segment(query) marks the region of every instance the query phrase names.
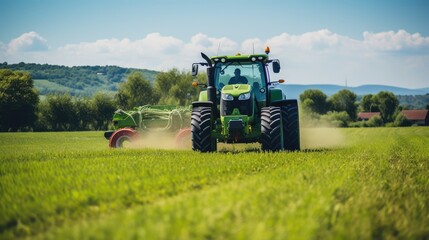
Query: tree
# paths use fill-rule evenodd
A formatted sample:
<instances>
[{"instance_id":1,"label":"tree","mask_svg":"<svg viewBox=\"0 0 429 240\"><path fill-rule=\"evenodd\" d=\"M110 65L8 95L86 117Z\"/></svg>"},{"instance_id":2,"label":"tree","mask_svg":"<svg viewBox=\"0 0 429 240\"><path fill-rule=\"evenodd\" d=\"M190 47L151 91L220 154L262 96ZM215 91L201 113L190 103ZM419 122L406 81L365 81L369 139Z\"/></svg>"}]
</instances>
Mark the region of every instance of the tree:
<instances>
[{"instance_id":1,"label":"tree","mask_svg":"<svg viewBox=\"0 0 429 240\"><path fill-rule=\"evenodd\" d=\"M97 117L96 112L95 112L92 104L92 100L88 98L79 98L74 100L74 106L76 113L75 112L76 117L76 121L78 124L77 128L79 129L77 130L88 130L95 125L94 122L94 118Z\"/></svg>"},{"instance_id":2,"label":"tree","mask_svg":"<svg viewBox=\"0 0 429 240\"><path fill-rule=\"evenodd\" d=\"M399 113L396 117L393 123L393 126L400 127L411 126L411 122L401 113Z\"/></svg>"},{"instance_id":3,"label":"tree","mask_svg":"<svg viewBox=\"0 0 429 240\"><path fill-rule=\"evenodd\" d=\"M76 115L76 110L73 101L72 97L68 94L58 94L54 95L49 95L47 98L49 112L45 113L47 120L50 124L52 126L52 130L57 131L64 131L77 130L78 122Z\"/></svg>"},{"instance_id":4,"label":"tree","mask_svg":"<svg viewBox=\"0 0 429 240\"><path fill-rule=\"evenodd\" d=\"M373 107L374 108L373 96L372 94L368 94L363 96L361 101L359 105L361 111L366 112L372 112L374 111Z\"/></svg>"},{"instance_id":5,"label":"tree","mask_svg":"<svg viewBox=\"0 0 429 240\"><path fill-rule=\"evenodd\" d=\"M163 104L167 103L169 98L170 98L169 92L177 80L181 78L180 73L177 69L173 69L167 72L162 72L157 75L154 84L154 89L160 97L159 101L162 105Z\"/></svg>"},{"instance_id":6,"label":"tree","mask_svg":"<svg viewBox=\"0 0 429 240\"><path fill-rule=\"evenodd\" d=\"M351 121L350 117L347 112L343 111L341 112L329 112L325 115L323 115L321 116L321 120L322 122L332 126L335 127L348 127L348 126Z\"/></svg>"},{"instance_id":7,"label":"tree","mask_svg":"<svg viewBox=\"0 0 429 240\"><path fill-rule=\"evenodd\" d=\"M168 72L160 73L156 76L154 85L154 89L160 98L159 103L163 104L182 105L180 106L188 105L194 100L195 100L198 93L198 89L192 86L192 75L188 72L181 72L174 68Z\"/></svg>"},{"instance_id":8,"label":"tree","mask_svg":"<svg viewBox=\"0 0 429 240\"><path fill-rule=\"evenodd\" d=\"M379 116L374 116L370 118L366 123L367 126L370 127L379 127L383 126L383 119Z\"/></svg>"},{"instance_id":9,"label":"tree","mask_svg":"<svg viewBox=\"0 0 429 240\"><path fill-rule=\"evenodd\" d=\"M43 99L45 100L40 101L37 107L37 119L34 125L35 125L34 130L37 131L51 131L53 130L53 126L51 125L50 118L51 113L50 111L50 107L48 102L47 99Z\"/></svg>"},{"instance_id":10,"label":"tree","mask_svg":"<svg viewBox=\"0 0 429 240\"><path fill-rule=\"evenodd\" d=\"M155 104L158 102L159 98L154 92L149 80L147 80L141 72L134 71L128 76L127 80L119 85L118 92L115 97L117 104L122 108L127 109L131 109L140 106L150 104Z\"/></svg>"},{"instance_id":11,"label":"tree","mask_svg":"<svg viewBox=\"0 0 429 240\"><path fill-rule=\"evenodd\" d=\"M355 120L357 116L357 106L355 105L356 99L356 94L346 89L344 89L331 96L329 100L332 112L333 111L341 112L343 111L347 112L351 120Z\"/></svg>"},{"instance_id":12,"label":"tree","mask_svg":"<svg viewBox=\"0 0 429 240\"><path fill-rule=\"evenodd\" d=\"M16 131L25 128L32 127L36 119L36 110L39 99L38 94L33 85L33 81L29 73L27 72L14 71L5 69L0 69L0 131Z\"/></svg>"},{"instance_id":13,"label":"tree","mask_svg":"<svg viewBox=\"0 0 429 240\"><path fill-rule=\"evenodd\" d=\"M94 126L96 130L107 130L110 122L111 122L112 118L113 115L116 109L113 98L106 94L101 92L95 94L92 100L92 102L94 113Z\"/></svg>"},{"instance_id":14,"label":"tree","mask_svg":"<svg viewBox=\"0 0 429 240\"><path fill-rule=\"evenodd\" d=\"M399 104L399 102L395 95L391 92L386 91L382 91L375 95L375 99L378 104L379 109L383 118L384 122L391 122L394 120L394 116L395 112L396 111Z\"/></svg>"},{"instance_id":15,"label":"tree","mask_svg":"<svg viewBox=\"0 0 429 240\"><path fill-rule=\"evenodd\" d=\"M322 91L315 89L308 89L310 90L305 90L300 96L300 100L303 105L305 109L307 109L312 112L319 114L324 114L327 112L328 108L327 101L327 97Z\"/></svg>"}]
</instances>

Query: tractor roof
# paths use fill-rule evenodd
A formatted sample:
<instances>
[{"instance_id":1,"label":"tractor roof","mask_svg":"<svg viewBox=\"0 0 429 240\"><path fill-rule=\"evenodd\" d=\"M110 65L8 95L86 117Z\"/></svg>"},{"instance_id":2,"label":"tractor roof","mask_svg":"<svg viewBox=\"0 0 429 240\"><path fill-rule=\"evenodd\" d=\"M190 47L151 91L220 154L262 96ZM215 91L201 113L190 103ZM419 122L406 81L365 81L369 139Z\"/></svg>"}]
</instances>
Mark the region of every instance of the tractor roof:
<instances>
[{"instance_id":1,"label":"tractor roof","mask_svg":"<svg viewBox=\"0 0 429 240\"><path fill-rule=\"evenodd\" d=\"M226 56L215 56L211 57L212 62L216 63L217 62L222 62L241 61L266 61L269 59L267 54L258 54L246 55L236 54L238 55Z\"/></svg>"}]
</instances>

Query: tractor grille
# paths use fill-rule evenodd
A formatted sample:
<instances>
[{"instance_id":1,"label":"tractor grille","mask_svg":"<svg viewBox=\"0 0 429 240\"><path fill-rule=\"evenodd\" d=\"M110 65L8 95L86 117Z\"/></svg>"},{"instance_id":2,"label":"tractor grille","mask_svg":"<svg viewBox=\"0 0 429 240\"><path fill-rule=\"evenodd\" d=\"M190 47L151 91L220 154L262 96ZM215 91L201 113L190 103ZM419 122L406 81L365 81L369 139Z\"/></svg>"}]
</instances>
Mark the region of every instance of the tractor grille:
<instances>
[{"instance_id":1,"label":"tractor grille","mask_svg":"<svg viewBox=\"0 0 429 240\"><path fill-rule=\"evenodd\" d=\"M252 114L252 97L248 100L238 100L238 97L234 97L234 100L230 101L228 101L221 99L221 107L220 112L221 110L221 115L224 116L231 115L235 107L238 109L241 115L246 115L251 116Z\"/></svg>"}]
</instances>

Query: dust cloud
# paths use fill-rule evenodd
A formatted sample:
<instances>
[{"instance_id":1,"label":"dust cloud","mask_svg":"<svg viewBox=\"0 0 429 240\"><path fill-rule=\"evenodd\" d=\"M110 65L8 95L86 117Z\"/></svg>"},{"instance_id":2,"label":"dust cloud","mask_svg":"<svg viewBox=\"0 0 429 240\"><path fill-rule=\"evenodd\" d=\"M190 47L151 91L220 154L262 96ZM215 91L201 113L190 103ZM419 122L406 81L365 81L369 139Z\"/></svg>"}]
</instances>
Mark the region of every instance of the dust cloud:
<instances>
[{"instance_id":1,"label":"dust cloud","mask_svg":"<svg viewBox=\"0 0 429 240\"><path fill-rule=\"evenodd\" d=\"M346 143L346 139L343 133L338 128L328 127L318 127L317 126L310 128L300 128L301 136L301 149L305 149L309 150L314 149L322 149L340 147Z\"/></svg>"},{"instance_id":2,"label":"dust cloud","mask_svg":"<svg viewBox=\"0 0 429 240\"><path fill-rule=\"evenodd\" d=\"M176 141L176 134L168 132L152 130L150 131L141 132L139 138L135 140L124 148L129 148L138 149L142 148L163 149L191 149L191 135L187 136L187 135L183 137Z\"/></svg>"},{"instance_id":3,"label":"dust cloud","mask_svg":"<svg viewBox=\"0 0 429 240\"><path fill-rule=\"evenodd\" d=\"M300 111L300 125L301 145L301 149L307 150L318 149L335 148L345 146L346 142L346 138L343 132L336 126L331 123L323 121L317 118L314 114L310 114L305 111Z\"/></svg>"},{"instance_id":4,"label":"dust cloud","mask_svg":"<svg viewBox=\"0 0 429 240\"><path fill-rule=\"evenodd\" d=\"M300 143L302 151L309 150L330 149L346 146L346 138L344 132L331 124L316 119L302 112L300 119ZM152 129L154 130L139 132L140 136L131 143L123 146L125 148L135 148L142 149L140 148L163 149L179 149L188 150L192 149L190 129L178 131L180 132L157 131L157 129ZM224 148L226 152L229 144L222 144L217 148L220 149ZM258 146L251 145L252 149ZM235 150L236 144L231 147ZM237 145L238 149L243 149ZM246 147L250 147L247 144Z\"/></svg>"},{"instance_id":5,"label":"dust cloud","mask_svg":"<svg viewBox=\"0 0 429 240\"><path fill-rule=\"evenodd\" d=\"M329 149L344 146L346 142L346 138L339 128L323 126L314 126L312 127L304 127L300 129L301 141L301 149L306 150ZM192 148L191 143L191 137L190 135L179 140L176 140L176 135L171 133L159 132L151 132L143 132L139 138L128 145L123 147L127 148L140 149L144 148L157 149L178 149L189 150ZM223 146L218 146L218 150L224 148L225 152L231 144L220 144ZM250 146L256 148L257 143ZM233 146L237 145L238 149L244 150L236 144Z\"/></svg>"}]
</instances>

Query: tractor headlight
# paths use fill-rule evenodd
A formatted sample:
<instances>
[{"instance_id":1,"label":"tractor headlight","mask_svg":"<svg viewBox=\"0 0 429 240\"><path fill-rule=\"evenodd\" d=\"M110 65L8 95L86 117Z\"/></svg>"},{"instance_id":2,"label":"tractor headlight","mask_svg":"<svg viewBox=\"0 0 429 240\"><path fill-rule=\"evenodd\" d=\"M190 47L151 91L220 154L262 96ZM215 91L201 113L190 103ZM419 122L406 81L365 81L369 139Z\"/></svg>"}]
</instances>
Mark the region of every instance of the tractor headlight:
<instances>
[{"instance_id":1,"label":"tractor headlight","mask_svg":"<svg viewBox=\"0 0 429 240\"><path fill-rule=\"evenodd\" d=\"M222 99L226 101L230 101L234 100L233 96L229 94L222 93Z\"/></svg>"},{"instance_id":2,"label":"tractor headlight","mask_svg":"<svg viewBox=\"0 0 429 240\"><path fill-rule=\"evenodd\" d=\"M250 99L250 92L246 93L239 95L238 99L241 100L246 100Z\"/></svg>"}]
</instances>

